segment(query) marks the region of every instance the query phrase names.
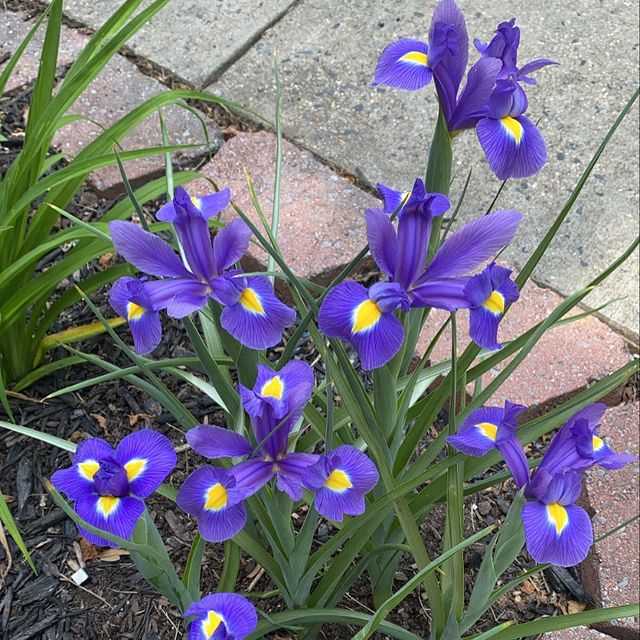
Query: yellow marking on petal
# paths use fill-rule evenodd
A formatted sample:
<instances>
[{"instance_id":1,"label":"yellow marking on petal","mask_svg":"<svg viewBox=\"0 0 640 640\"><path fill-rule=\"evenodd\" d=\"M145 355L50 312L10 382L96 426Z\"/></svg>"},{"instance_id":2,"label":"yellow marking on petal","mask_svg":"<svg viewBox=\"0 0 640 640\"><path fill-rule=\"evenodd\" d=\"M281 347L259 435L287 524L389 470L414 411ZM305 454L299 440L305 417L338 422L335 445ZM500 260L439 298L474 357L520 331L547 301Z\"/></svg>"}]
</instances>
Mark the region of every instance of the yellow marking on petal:
<instances>
[{"instance_id":1,"label":"yellow marking on petal","mask_svg":"<svg viewBox=\"0 0 640 640\"><path fill-rule=\"evenodd\" d=\"M223 622L223 618L215 611L211 610L207 612L207 617L203 620L202 624L202 628L206 638L209 639L215 633L219 626Z\"/></svg>"},{"instance_id":2,"label":"yellow marking on petal","mask_svg":"<svg viewBox=\"0 0 640 640\"><path fill-rule=\"evenodd\" d=\"M490 423L486 422L482 422L477 424L476 426L481 433L486 437L495 442L497 434L498 429L497 425Z\"/></svg>"},{"instance_id":3,"label":"yellow marking on petal","mask_svg":"<svg viewBox=\"0 0 640 640\"><path fill-rule=\"evenodd\" d=\"M427 67L428 65L428 55L425 53L417 51L412 51L402 55L399 59L399 61Z\"/></svg>"},{"instance_id":4,"label":"yellow marking on petal","mask_svg":"<svg viewBox=\"0 0 640 640\"><path fill-rule=\"evenodd\" d=\"M128 482L134 480L145 470L147 463L147 459L132 459L124 465L127 475Z\"/></svg>"},{"instance_id":5,"label":"yellow marking on petal","mask_svg":"<svg viewBox=\"0 0 640 640\"><path fill-rule=\"evenodd\" d=\"M505 307L505 300L503 295L498 291L493 291L483 304L483 306L493 314L498 315L504 313Z\"/></svg>"},{"instance_id":6,"label":"yellow marking on petal","mask_svg":"<svg viewBox=\"0 0 640 640\"><path fill-rule=\"evenodd\" d=\"M146 309L143 307L133 302L129 302L127 305L127 317L129 321L134 320L140 317L145 313Z\"/></svg>"},{"instance_id":7,"label":"yellow marking on petal","mask_svg":"<svg viewBox=\"0 0 640 640\"><path fill-rule=\"evenodd\" d=\"M225 487L220 483L216 483L209 488L206 493L206 500L204 508L211 511L218 511L226 507L228 502L228 496Z\"/></svg>"},{"instance_id":8,"label":"yellow marking on petal","mask_svg":"<svg viewBox=\"0 0 640 640\"><path fill-rule=\"evenodd\" d=\"M568 524L569 520L567 512L564 506L563 506L558 503L552 503L547 505L547 515L550 522L555 525L556 534L559 536Z\"/></svg>"},{"instance_id":9,"label":"yellow marking on petal","mask_svg":"<svg viewBox=\"0 0 640 640\"><path fill-rule=\"evenodd\" d=\"M371 300L365 300L354 310L353 319L352 333L358 333L366 331L370 329L377 324L382 314L377 304Z\"/></svg>"},{"instance_id":10,"label":"yellow marking on petal","mask_svg":"<svg viewBox=\"0 0 640 640\"><path fill-rule=\"evenodd\" d=\"M333 491L341 493L352 487L352 483L348 475L343 471L339 469L334 469L325 482L325 487L326 487Z\"/></svg>"},{"instance_id":11,"label":"yellow marking on petal","mask_svg":"<svg viewBox=\"0 0 640 640\"><path fill-rule=\"evenodd\" d=\"M276 375L264 384L261 390L261 395L265 397L272 397L277 399L281 399L283 393L284 385L280 376Z\"/></svg>"},{"instance_id":12,"label":"yellow marking on petal","mask_svg":"<svg viewBox=\"0 0 640 640\"><path fill-rule=\"evenodd\" d=\"M200 210L201 199L199 197L193 196L190 199L193 205L199 210Z\"/></svg>"},{"instance_id":13,"label":"yellow marking on petal","mask_svg":"<svg viewBox=\"0 0 640 640\"><path fill-rule=\"evenodd\" d=\"M593 434L592 438L592 442L593 450L595 451L599 451L605 444L603 439Z\"/></svg>"},{"instance_id":14,"label":"yellow marking on petal","mask_svg":"<svg viewBox=\"0 0 640 640\"><path fill-rule=\"evenodd\" d=\"M241 295L239 300L243 307L252 313L259 314L263 314L264 310L261 302L258 296L253 289L247 287L243 291Z\"/></svg>"},{"instance_id":15,"label":"yellow marking on petal","mask_svg":"<svg viewBox=\"0 0 640 640\"><path fill-rule=\"evenodd\" d=\"M98 499L97 504L97 510L103 517L108 518L111 513L116 510L120 501L120 498L112 496L103 496Z\"/></svg>"},{"instance_id":16,"label":"yellow marking on petal","mask_svg":"<svg viewBox=\"0 0 640 640\"><path fill-rule=\"evenodd\" d=\"M522 139L523 133L523 127L518 120L510 116L507 116L500 119L503 126L513 138L518 145Z\"/></svg>"},{"instance_id":17,"label":"yellow marking on petal","mask_svg":"<svg viewBox=\"0 0 640 640\"><path fill-rule=\"evenodd\" d=\"M93 480L93 477L99 468L99 463L94 460L86 460L78 464L78 470L81 475L88 480Z\"/></svg>"}]
</instances>

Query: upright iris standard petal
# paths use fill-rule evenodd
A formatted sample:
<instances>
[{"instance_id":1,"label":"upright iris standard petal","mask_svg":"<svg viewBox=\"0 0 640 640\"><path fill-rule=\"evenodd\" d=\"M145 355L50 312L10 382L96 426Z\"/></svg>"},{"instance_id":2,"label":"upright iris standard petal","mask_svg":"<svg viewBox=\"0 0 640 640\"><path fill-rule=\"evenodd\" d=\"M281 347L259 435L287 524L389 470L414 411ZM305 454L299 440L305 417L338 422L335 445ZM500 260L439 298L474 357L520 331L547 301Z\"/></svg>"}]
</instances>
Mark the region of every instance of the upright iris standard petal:
<instances>
[{"instance_id":1,"label":"upright iris standard petal","mask_svg":"<svg viewBox=\"0 0 640 640\"><path fill-rule=\"evenodd\" d=\"M244 221L240 219L234 219L228 223L223 229L218 232L214 238L213 244L214 260L218 275L231 267L243 257L248 250L249 242L252 232Z\"/></svg>"},{"instance_id":2,"label":"upright iris standard petal","mask_svg":"<svg viewBox=\"0 0 640 640\"><path fill-rule=\"evenodd\" d=\"M185 618L190 620L187 633L187 640L243 640L256 630L258 619L256 610L252 603L242 596L234 593L214 593L206 596L200 600L191 604L184 614Z\"/></svg>"},{"instance_id":3,"label":"upright iris standard petal","mask_svg":"<svg viewBox=\"0 0 640 640\"><path fill-rule=\"evenodd\" d=\"M138 498L131 496L101 496L97 494L89 494L77 497L74 509L80 518L90 525L125 539L129 539L134 531L136 523L144 511L144 503ZM91 543L101 546L117 547L117 544L98 536L79 526L80 533Z\"/></svg>"},{"instance_id":4,"label":"upright iris standard petal","mask_svg":"<svg viewBox=\"0 0 640 640\"><path fill-rule=\"evenodd\" d=\"M498 119L487 117L480 119L476 128L478 138L491 168L499 179L504 180L511 178L524 178L534 175L543 167L547 160L547 152L543 137L536 125L524 115L512 116L508 115Z\"/></svg>"},{"instance_id":5,"label":"upright iris standard petal","mask_svg":"<svg viewBox=\"0 0 640 640\"><path fill-rule=\"evenodd\" d=\"M224 329L242 344L253 349L266 349L274 346L280 342L283 330L294 323L296 316L295 311L285 305L276 297L269 279L260 275L226 279L220 278L214 282L214 294L225 306L221 316L221 323Z\"/></svg>"},{"instance_id":6,"label":"upright iris standard petal","mask_svg":"<svg viewBox=\"0 0 640 640\"><path fill-rule=\"evenodd\" d=\"M150 275L172 277L190 277L191 275L185 267L171 246L159 237L142 229L133 223L129 222L116 220L109 223L109 230L115 247L118 253L142 272Z\"/></svg>"},{"instance_id":7,"label":"upright iris standard petal","mask_svg":"<svg viewBox=\"0 0 640 640\"><path fill-rule=\"evenodd\" d=\"M249 495L247 491L237 487L234 475L225 470L211 467L202 467L190 474L180 488L176 497L176 504L184 511L196 517L200 533L205 540L212 542L219 542L232 538L241 530L246 521L246 509L241 501Z\"/></svg>"},{"instance_id":8,"label":"upright iris standard petal","mask_svg":"<svg viewBox=\"0 0 640 640\"><path fill-rule=\"evenodd\" d=\"M367 209L365 214L367 234L367 238L372 256L382 271L392 278L395 276L399 259L400 249L395 229L388 215L379 209Z\"/></svg>"},{"instance_id":9,"label":"upright iris standard petal","mask_svg":"<svg viewBox=\"0 0 640 640\"><path fill-rule=\"evenodd\" d=\"M365 510L365 502L364 495L373 489L377 483L379 478L378 472L372 461L363 453L355 447L343 444L319 460L313 467L309 467L305 476L305 485L311 490L316 492L314 503L318 513L331 520L341 522L344 515L360 516Z\"/></svg>"},{"instance_id":10,"label":"upright iris standard petal","mask_svg":"<svg viewBox=\"0 0 640 640\"><path fill-rule=\"evenodd\" d=\"M205 424L201 424L186 431L186 439L188 443L194 451L207 458L214 459L224 457L240 457L252 454L253 448L243 436L228 429L213 425Z\"/></svg>"},{"instance_id":11,"label":"upright iris standard petal","mask_svg":"<svg viewBox=\"0 0 640 640\"><path fill-rule=\"evenodd\" d=\"M511 271L492 262L479 274L470 278L465 287L465 294L470 304L470 336L480 346L487 349L498 349L502 346L497 339L498 325L504 314L506 308L519 298L519 290L516 284L510 279Z\"/></svg>"},{"instance_id":12,"label":"upright iris standard petal","mask_svg":"<svg viewBox=\"0 0 640 640\"><path fill-rule=\"evenodd\" d=\"M553 476L544 491L538 492L534 497L530 496L522 511L522 519L524 527L526 546L533 559L540 563L548 562L561 566L572 566L584 560L593 541L593 534L590 518L582 508L574 504L580 494L582 479L582 474L578 472L569 472Z\"/></svg>"},{"instance_id":13,"label":"upright iris standard petal","mask_svg":"<svg viewBox=\"0 0 640 640\"><path fill-rule=\"evenodd\" d=\"M381 54L375 70L373 86L381 84L407 90L417 90L429 84L433 76L431 69L429 68L428 45L420 41L412 39L402 39L388 45Z\"/></svg>"},{"instance_id":14,"label":"upright iris standard petal","mask_svg":"<svg viewBox=\"0 0 640 640\"><path fill-rule=\"evenodd\" d=\"M177 456L169 439L161 433L148 429L143 429L127 435L118 445L116 449L115 457L119 464L125 469L131 493L139 497L144 498L152 494L160 485L174 468L177 461Z\"/></svg>"},{"instance_id":15,"label":"upright iris standard petal","mask_svg":"<svg viewBox=\"0 0 640 640\"><path fill-rule=\"evenodd\" d=\"M230 203L230 190L226 188L217 192L202 196L193 196L189 198L201 217L207 220L221 212ZM169 222L173 224L178 213L172 200L161 207L156 214L156 218L161 221ZM184 187L178 187L185 193Z\"/></svg>"},{"instance_id":16,"label":"upright iris standard petal","mask_svg":"<svg viewBox=\"0 0 640 640\"><path fill-rule=\"evenodd\" d=\"M81 496L94 491L94 476L99 469L101 460L113 456L115 451L103 440L98 438L89 438L79 444L73 457L72 467L55 471L51 479L52 483L57 490L63 492L71 499L75 499Z\"/></svg>"},{"instance_id":17,"label":"upright iris standard petal","mask_svg":"<svg viewBox=\"0 0 640 640\"><path fill-rule=\"evenodd\" d=\"M328 336L342 339L351 343L357 351L364 369L374 369L384 365L397 353L402 345L404 334L402 323L392 314L395 308L406 307L408 299L403 289L396 283L380 283L381 286L372 291L355 282L342 282L331 290L324 299L319 312L319 329ZM389 303L395 296L395 307ZM384 301L383 308L377 303Z\"/></svg>"}]
</instances>

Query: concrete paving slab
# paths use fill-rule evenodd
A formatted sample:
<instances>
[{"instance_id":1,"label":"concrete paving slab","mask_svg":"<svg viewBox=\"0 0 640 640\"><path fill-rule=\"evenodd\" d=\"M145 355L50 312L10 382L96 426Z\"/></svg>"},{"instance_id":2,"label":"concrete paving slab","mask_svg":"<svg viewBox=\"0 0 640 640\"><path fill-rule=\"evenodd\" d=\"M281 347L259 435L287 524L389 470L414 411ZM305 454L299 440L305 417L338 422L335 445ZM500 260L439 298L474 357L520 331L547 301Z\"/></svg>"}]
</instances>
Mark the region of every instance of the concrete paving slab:
<instances>
[{"instance_id":1,"label":"concrete paving slab","mask_svg":"<svg viewBox=\"0 0 640 640\"><path fill-rule=\"evenodd\" d=\"M592 316L550 330L493 396L489 404L497 407L508 400L529 406L536 405L584 387L606 376L625 364L630 358L624 339L604 323ZM511 308L500 324L499 339L504 342L515 338L546 318L563 301L562 296L529 282L523 289L521 297ZM431 314L419 341L418 352L423 353L429 343L448 316L445 312L435 310ZM433 363L451 358L451 335L448 328L431 355ZM458 318L459 353L470 341L468 334L468 312L459 311ZM484 375L485 386L495 379L511 360L510 358Z\"/></svg>"},{"instance_id":2,"label":"concrete paving slab","mask_svg":"<svg viewBox=\"0 0 640 640\"><path fill-rule=\"evenodd\" d=\"M127 43L135 53L150 60L196 86L205 86L232 62L293 4L293 0L258 0L251 2L220 0L172 0ZM97 28L122 4L122 0L65 0L64 8L65 14L93 28ZM151 0L146 0L140 5L141 10L151 4Z\"/></svg>"},{"instance_id":3,"label":"concrete paving slab","mask_svg":"<svg viewBox=\"0 0 640 640\"><path fill-rule=\"evenodd\" d=\"M4 69L9 58L17 49L37 20L37 18L29 19L27 13L0 10L0 60L7 58L4 62L0 63L0 74ZM37 77L40 54L46 28L45 22L34 36L8 80L5 91L9 92L32 81ZM79 54L88 40L87 36L82 34L77 30L63 26L61 33L58 63L61 67L71 63Z\"/></svg>"},{"instance_id":4,"label":"concrete paving slab","mask_svg":"<svg viewBox=\"0 0 640 640\"><path fill-rule=\"evenodd\" d=\"M581 626L581 627L548 633L542 636L541 640L611 640L611 636L606 635L596 630Z\"/></svg>"},{"instance_id":5,"label":"concrete paving slab","mask_svg":"<svg viewBox=\"0 0 640 640\"><path fill-rule=\"evenodd\" d=\"M277 50L282 63L283 93L283 121L287 136L373 185L378 180L405 189L425 168L425 149L429 143L437 114L432 87L413 93L369 85L378 55L386 44L400 37L425 37L434 1L426 5L394 0L382 3L371 0L356 0L346 3L306 0L293 8L210 87L210 91L247 104L268 116L273 116L274 91L270 69L273 52ZM615 0L605 3L546 3L539 0L524 2L461 1L471 36L488 40L498 22L516 15L523 32L520 60L549 56L562 64L537 73L541 84L529 90L531 118L539 119L549 148L549 163L536 178L507 184L498 206L525 211L526 221L516 243L504 256L516 266L522 266L563 205L607 129L638 85L638 8L629 0ZM538 281L567 295L587 283L623 251L638 234L638 110L634 109L601 159L593 177L535 274ZM486 210L499 184L487 167L473 131L464 133L455 143L455 170L459 174L451 193L457 195L471 166L475 174L460 218L461 222ZM609 306L603 313L631 334L638 334L638 254L604 287L590 295L587 302L594 307L618 297L625 298Z\"/></svg>"},{"instance_id":6,"label":"concrete paving slab","mask_svg":"<svg viewBox=\"0 0 640 640\"><path fill-rule=\"evenodd\" d=\"M281 191L280 246L288 264L296 275L326 283L363 247L364 209L375 205L377 201L373 197L356 187L348 180L334 173L310 154L285 141L283 148L283 162ZM201 173L221 187L230 187L234 201L262 229L262 225L250 198L244 170L249 172L260 204L268 220L271 221L276 144L276 136L267 132L254 133L240 133L228 141L214 159L201 169ZM252 264L244 265L250 269L264 269L267 262L266 252L253 243L249 253ZM189 187L190 194L199 195L211 192L210 183L203 179L193 182ZM235 218L235 213L230 207L224 215Z\"/></svg>"},{"instance_id":7,"label":"concrete paving slab","mask_svg":"<svg viewBox=\"0 0 640 640\"><path fill-rule=\"evenodd\" d=\"M166 89L160 82L141 73L135 65L121 55L116 55L93 82L70 108L68 113L85 116L88 120L77 121L60 129L54 139L54 144L70 156L74 156L103 131L103 127L110 126L142 102ZM169 105L163 108L171 144L204 144L206 140L201 122L193 113L175 105ZM137 126L121 143L124 150L135 149L162 145L162 136L158 114L154 112ZM164 156L154 155L124 164L129 181L135 184L147 177L164 171ZM112 195L123 191L118 167L114 165L95 171L90 177L91 184L103 194ZM223 143L219 128L210 119L205 119L212 151L216 151ZM179 152L187 158L206 153L206 146L197 149Z\"/></svg>"},{"instance_id":8,"label":"concrete paving slab","mask_svg":"<svg viewBox=\"0 0 640 640\"><path fill-rule=\"evenodd\" d=\"M584 581L595 601L601 606L615 606L637 602L640 586L640 570L637 551L640 547L640 528L637 520L622 530L595 545L585 565L590 565L589 570L583 570ZM597 467L589 470L587 477L587 493L589 503L595 511L593 521L595 537L601 536L639 513L640 506L639 497L638 461L616 471L606 471ZM616 451L631 453L637 455L640 451L639 429L640 415L640 403L632 402L609 409L603 418L601 433ZM600 630L622 640L638 638L640 633L640 620L636 617L594 625Z\"/></svg>"}]
</instances>

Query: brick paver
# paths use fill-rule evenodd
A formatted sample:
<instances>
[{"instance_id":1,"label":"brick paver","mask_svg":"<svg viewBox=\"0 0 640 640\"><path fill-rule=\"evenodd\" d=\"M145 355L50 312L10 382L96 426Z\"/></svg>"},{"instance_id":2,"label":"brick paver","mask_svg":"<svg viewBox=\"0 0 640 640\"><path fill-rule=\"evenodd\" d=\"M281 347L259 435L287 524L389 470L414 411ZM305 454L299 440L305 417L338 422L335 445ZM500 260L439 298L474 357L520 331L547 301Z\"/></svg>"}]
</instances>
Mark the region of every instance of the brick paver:
<instances>
[{"instance_id":1,"label":"brick paver","mask_svg":"<svg viewBox=\"0 0 640 640\"><path fill-rule=\"evenodd\" d=\"M500 404L506 399L530 406L578 389L613 372L628 361L629 356L625 341L607 325L594 317L588 317L569 324L563 325L548 331L515 371L492 397L491 404ZM529 281L525 286L520 299L513 305L500 324L499 339L504 342L517 337L539 322L544 321L548 316L564 299L549 289L542 288ZM420 339L419 352L423 352L448 314L440 311L433 311ZM433 363L450 358L450 332L446 331L432 355ZM458 314L459 350L469 343L468 332L468 313L462 309ZM510 360L485 374L485 386L495 378Z\"/></svg>"},{"instance_id":2,"label":"brick paver","mask_svg":"<svg viewBox=\"0 0 640 640\"><path fill-rule=\"evenodd\" d=\"M0 10L0 60L14 53L38 18L27 19L27 14ZM9 92L35 79L37 75L41 49L46 28L46 21L40 28L26 49L10 77L4 91ZM63 66L72 62L84 47L89 38L77 30L63 26L61 32L58 60L58 65ZM0 64L0 73L5 69L6 62Z\"/></svg>"},{"instance_id":3,"label":"brick paver","mask_svg":"<svg viewBox=\"0 0 640 640\"><path fill-rule=\"evenodd\" d=\"M356 187L348 180L337 175L310 154L285 141L283 147L280 230L279 243L288 264L297 275L325 282L354 257L366 242L364 226L364 211L366 207L377 206L378 201ZM215 181L220 188L230 187L235 201L261 229L261 224L250 199L244 171L249 172L262 208L270 222L271 216L276 146L276 138L271 132L241 133L225 143L224 147L202 171L205 176ZM266 264L266 253L253 244L249 253L260 269ZM204 179L191 184L190 191L199 194L211 191L211 186ZM229 215L235 215L229 207Z\"/></svg>"},{"instance_id":4,"label":"brick paver","mask_svg":"<svg viewBox=\"0 0 640 640\"><path fill-rule=\"evenodd\" d=\"M637 602L640 589L640 570L637 551L640 547L640 529L637 521L596 545L587 561L591 566L587 573L587 585L595 601L604 606L615 606ZM639 513L640 507L639 496L638 463L634 462L620 470L606 471L597 467L589 471L587 483L588 501L596 512L593 520L595 537L601 536ZM601 431L616 451L632 453L638 456L640 446L639 425L640 403L633 402L609 409L604 416ZM638 618L630 618L620 621L595 625L599 629L622 639L640 637L640 627Z\"/></svg>"}]
</instances>

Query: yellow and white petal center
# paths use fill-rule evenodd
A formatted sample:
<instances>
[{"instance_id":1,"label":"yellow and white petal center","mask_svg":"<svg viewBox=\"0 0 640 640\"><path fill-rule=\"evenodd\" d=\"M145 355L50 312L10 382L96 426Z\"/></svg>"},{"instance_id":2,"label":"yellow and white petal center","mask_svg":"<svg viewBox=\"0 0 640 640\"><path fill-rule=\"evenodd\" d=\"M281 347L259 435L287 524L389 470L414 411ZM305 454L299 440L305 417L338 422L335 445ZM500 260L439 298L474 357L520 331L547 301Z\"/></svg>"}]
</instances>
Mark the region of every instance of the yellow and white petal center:
<instances>
[{"instance_id":1,"label":"yellow and white petal center","mask_svg":"<svg viewBox=\"0 0 640 640\"><path fill-rule=\"evenodd\" d=\"M418 51L411 51L406 53L399 58L399 61L409 63L414 65L428 67L428 54Z\"/></svg>"},{"instance_id":2,"label":"yellow and white petal center","mask_svg":"<svg viewBox=\"0 0 640 640\"><path fill-rule=\"evenodd\" d=\"M204 509L211 511L219 511L225 508L228 503L228 495L224 486L220 483L216 483L207 489L205 496L205 502Z\"/></svg>"},{"instance_id":3,"label":"yellow and white petal center","mask_svg":"<svg viewBox=\"0 0 640 640\"><path fill-rule=\"evenodd\" d=\"M193 205L200 211L201 209L201 198L194 196L193 195L190 199Z\"/></svg>"},{"instance_id":4,"label":"yellow and white petal center","mask_svg":"<svg viewBox=\"0 0 640 640\"><path fill-rule=\"evenodd\" d=\"M146 459L139 458L135 458L127 462L124 466L127 476L128 481L132 481L139 477L145 470L148 462Z\"/></svg>"},{"instance_id":5,"label":"yellow and white petal center","mask_svg":"<svg viewBox=\"0 0 640 640\"><path fill-rule=\"evenodd\" d=\"M603 439L593 434L592 439L592 444L594 452L600 451L605 445L605 443Z\"/></svg>"},{"instance_id":6,"label":"yellow and white petal center","mask_svg":"<svg viewBox=\"0 0 640 640\"><path fill-rule=\"evenodd\" d=\"M487 422L482 422L475 425L478 430L479 430L482 435L495 442L497 435L498 428L495 424Z\"/></svg>"},{"instance_id":7,"label":"yellow and white petal center","mask_svg":"<svg viewBox=\"0 0 640 640\"><path fill-rule=\"evenodd\" d=\"M97 502L96 508L99 514L103 516L106 519L117 510L118 506L120 502L120 498L112 496L101 496Z\"/></svg>"},{"instance_id":8,"label":"yellow and white petal center","mask_svg":"<svg viewBox=\"0 0 640 640\"><path fill-rule=\"evenodd\" d=\"M506 131L513 139L517 145L519 145L523 136L524 131L523 127L519 121L509 115L500 119L503 127Z\"/></svg>"},{"instance_id":9,"label":"yellow and white petal center","mask_svg":"<svg viewBox=\"0 0 640 640\"><path fill-rule=\"evenodd\" d=\"M374 301L367 299L358 305L353 312L352 325L352 333L355 334L367 331L373 328L379 322L382 313L378 306Z\"/></svg>"},{"instance_id":10,"label":"yellow and white petal center","mask_svg":"<svg viewBox=\"0 0 640 640\"><path fill-rule=\"evenodd\" d=\"M505 307L505 298L499 291L495 290L491 294L485 301L483 304L484 308L486 309L495 315L500 315L504 313Z\"/></svg>"},{"instance_id":11,"label":"yellow and white petal center","mask_svg":"<svg viewBox=\"0 0 640 640\"><path fill-rule=\"evenodd\" d=\"M78 464L77 468L80 475L87 480L92 481L95 474L99 469L99 462L92 459L88 459Z\"/></svg>"},{"instance_id":12,"label":"yellow and white petal center","mask_svg":"<svg viewBox=\"0 0 640 640\"><path fill-rule=\"evenodd\" d=\"M213 610L209 610L206 617L202 622L202 629L204 633L205 638L210 639L219 627L224 621L223 617L217 612Z\"/></svg>"},{"instance_id":13,"label":"yellow and white petal center","mask_svg":"<svg viewBox=\"0 0 640 640\"><path fill-rule=\"evenodd\" d=\"M276 375L268 380L262 387L261 392L262 397L272 397L281 400L283 394L284 386L283 382L280 376Z\"/></svg>"},{"instance_id":14,"label":"yellow and white petal center","mask_svg":"<svg viewBox=\"0 0 640 640\"><path fill-rule=\"evenodd\" d=\"M127 302L127 320L130 321L138 319L145 313L146 309L143 307L133 302Z\"/></svg>"},{"instance_id":15,"label":"yellow and white petal center","mask_svg":"<svg viewBox=\"0 0 640 640\"><path fill-rule=\"evenodd\" d=\"M569 520L567 511L565 507L558 503L551 503L546 506L548 520L550 524L554 525L557 535L561 534L568 524Z\"/></svg>"},{"instance_id":16,"label":"yellow and white petal center","mask_svg":"<svg viewBox=\"0 0 640 640\"><path fill-rule=\"evenodd\" d=\"M243 290L239 300L241 305L248 311L254 314L264 314L264 309L261 301L257 293L251 288L248 287Z\"/></svg>"},{"instance_id":17,"label":"yellow and white petal center","mask_svg":"<svg viewBox=\"0 0 640 640\"><path fill-rule=\"evenodd\" d=\"M353 487L353 485L347 473L340 469L334 469L325 482L325 487L337 493L342 493Z\"/></svg>"}]
</instances>

